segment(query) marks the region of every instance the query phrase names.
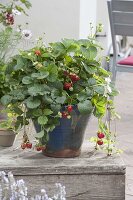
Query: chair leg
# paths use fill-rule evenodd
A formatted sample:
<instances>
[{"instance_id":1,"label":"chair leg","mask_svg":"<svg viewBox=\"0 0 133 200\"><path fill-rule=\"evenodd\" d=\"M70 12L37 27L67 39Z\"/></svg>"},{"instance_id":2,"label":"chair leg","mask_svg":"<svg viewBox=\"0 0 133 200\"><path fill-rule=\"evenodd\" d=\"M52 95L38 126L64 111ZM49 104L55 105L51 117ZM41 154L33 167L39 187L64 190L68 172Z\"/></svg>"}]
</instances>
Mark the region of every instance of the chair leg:
<instances>
[{"instance_id":1,"label":"chair leg","mask_svg":"<svg viewBox=\"0 0 133 200\"><path fill-rule=\"evenodd\" d=\"M110 63L110 71L112 74L112 78L111 79L114 84L115 84L116 78L116 61L115 63L114 58L111 58Z\"/></svg>"},{"instance_id":2,"label":"chair leg","mask_svg":"<svg viewBox=\"0 0 133 200\"><path fill-rule=\"evenodd\" d=\"M115 69L113 69L112 74L112 81L115 85L116 79L116 73L117 73Z\"/></svg>"}]
</instances>

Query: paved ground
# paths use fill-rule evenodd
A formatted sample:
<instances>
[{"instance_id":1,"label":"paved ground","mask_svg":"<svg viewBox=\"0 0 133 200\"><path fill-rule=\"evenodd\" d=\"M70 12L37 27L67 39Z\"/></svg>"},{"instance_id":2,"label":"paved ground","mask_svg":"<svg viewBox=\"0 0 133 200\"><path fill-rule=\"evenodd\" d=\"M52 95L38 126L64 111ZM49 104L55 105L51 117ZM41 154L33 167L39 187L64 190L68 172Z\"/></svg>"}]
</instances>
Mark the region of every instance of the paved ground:
<instances>
[{"instance_id":1,"label":"paved ground","mask_svg":"<svg viewBox=\"0 0 133 200\"><path fill-rule=\"evenodd\" d=\"M122 155L122 157L127 167L126 180L126 200L133 200L133 74L127 73L118 73L117 76L116 86L120 92L119 96L115 98L117 112L121 115L121 120L117 122L116 127L117 125L118 140L120 148L124 150L124 152ZM88 126L87 135L91 134L90 133L90 131L92 135L95 134L95 133L97 129L96 124L96 120L94 119L92 119L90 125Z\"/></svg>"},{"instance_id":2,"label":"paved ground","mask_svg":"<svg viewBox=\"0 0 133 200\"><path fill-rule=\"evenodd\" d=\"M125 73L120 73L119 75L118 73L117 86L120 92L120 94L116 99L116 105L117 109L121 116L121 120L117 123L117 130L119 138L119 143L120 147L124 150L124 153L122 155L124 161L127 167L126 182L126 200L133 200L133 74Z\"/></svg>"},{"instance_id":3,"label":"paved ground","mask_svg":"<svg viewBox=\"0 0 133 200\"><path fill-rule=\"evenodd\" d=\"M119 138L119 144L122 148L124 150L124 154L123 152L122 156L127 167L126 182L127 180L126 187L126 200L133 200L133 74L125 73L121 73L123 74L118 74L118 78L117 85L121 93L120 93L119 97L116 98L116 103L117 109L121 116L121 120L118 122L117 127Z\"/></svg>"}]
</instances>

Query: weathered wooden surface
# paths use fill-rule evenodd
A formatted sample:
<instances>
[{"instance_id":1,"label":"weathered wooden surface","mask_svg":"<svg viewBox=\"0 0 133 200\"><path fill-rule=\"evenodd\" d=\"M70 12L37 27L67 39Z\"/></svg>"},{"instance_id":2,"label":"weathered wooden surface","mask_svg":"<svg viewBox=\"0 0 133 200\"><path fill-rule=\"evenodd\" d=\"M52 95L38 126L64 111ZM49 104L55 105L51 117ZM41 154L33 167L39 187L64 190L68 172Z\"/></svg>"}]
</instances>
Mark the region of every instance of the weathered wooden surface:
<instances>
[{"instance_id":1,"label":"weathered wooden surface","mask_svg":"<svg viewBox=\"0 0 133 200\"><path fill-rule=\"evenodd\" d=\"M121 158L117 155L110 157L106 157L106 155L92 150L88 145L84 144L82 153L80 157L76 158L66 159L58 158L49 158L35 151L22 151L21 149L13 150L13 148L6 149L2 148L0 150L0 170L11 171L13 172L17 179L23 178L26 182L29 189L29 193L33 195L41 189L44 188L51 193L55 183L60 182L66 186L67 196L68 200L125 200L125 166Z\"/></svg>"},{"instance_id":2,"label":"weathered wooden surface","mask_svg":"<svg viewBox=\"0 0 133 200\"><path fill-rule=\"evenodd\" d=\"M23 178L26 182L29 187L28 186L30 195L31 194L36 193L34 192L39 193L40 187L39 189L39 185L41 185L41 189L44 188L52 195L53 193L53 188L55 192L55 185L54 187L55 182L59 182L65 185L66 187L67 196L67 200L124 200L125 198L124 176L122 175L93 175L84 174L76 175L71 174L65 175L60 175L62 174L58 175L49 175L27 176L19 176L16 178Z\"/></svg>"}]
</instances>

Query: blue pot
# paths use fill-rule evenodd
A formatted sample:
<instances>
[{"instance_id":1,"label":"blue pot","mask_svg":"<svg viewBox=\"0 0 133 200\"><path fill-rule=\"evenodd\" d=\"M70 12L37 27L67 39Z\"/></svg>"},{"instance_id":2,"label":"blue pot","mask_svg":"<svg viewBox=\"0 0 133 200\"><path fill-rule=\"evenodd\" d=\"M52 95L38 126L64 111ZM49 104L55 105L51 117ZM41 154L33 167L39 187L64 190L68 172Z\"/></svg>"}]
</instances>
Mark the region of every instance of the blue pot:
<instances>
[{"instance_id":1,"label":"blue pot","mask_svg":"<svg viewBox=\"0 0 133 200\"><path fill-rule=\"evenodd\" d=\"M84 134L85 132L86 126L91 115L91 113L86 115L81 115L76 106L73 109L72 113L71 111L71 119L63 118L59 119L60 121L60 125L56 127L53 131L49 133L49 140L46 146L46 148L44 152L43 152L46 156L57 157L74 157L79 156L81 148L82 143L84 138ZM36 131L39 132L41 129L40 125L34 123Z\"/></svg>"}]
</instances>

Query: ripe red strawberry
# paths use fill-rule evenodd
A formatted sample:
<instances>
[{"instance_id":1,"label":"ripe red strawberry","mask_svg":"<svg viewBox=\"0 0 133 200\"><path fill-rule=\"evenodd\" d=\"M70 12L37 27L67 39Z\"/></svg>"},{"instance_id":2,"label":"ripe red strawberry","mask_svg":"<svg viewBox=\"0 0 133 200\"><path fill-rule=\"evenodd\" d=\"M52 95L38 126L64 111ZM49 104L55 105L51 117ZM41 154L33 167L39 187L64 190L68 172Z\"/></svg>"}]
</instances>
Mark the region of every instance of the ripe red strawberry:
<instances>
[{"instance_id":1,"label":"ripe red strawberry","mask_svg":"<svg viewBox=\"0 0 133 200\"><path fill-rule=\"evenodd\" d=\"M35 50L35 55L40 56L41 55L41 51L39 50Z\"/></svg>"},{"instance_id":2,"label":"ripe red strawberry","mask_svg":"<svg viewBox=\"0 0 133 200\"><path fill-rule=\"evenodd\" d=\"M6 19L6 23L9 25L13 25L14 23L14 17L12 13L6 13L5 17Z\"/></svg>"},{"instance_id":3,"label":"ripe red strawberry","mask_svg":"<svg viewBox=\"0 0 133 200\"><path fill-rule=\"evenodd\" d=\"M69 76L72 81L75 82L79 80L80 80L79 76L78 76L75 74L70 74Z\"/></svg>"},{"instance_id":4,"label":"ripe red strawberry","mask_svg":"<svg viewBox=\"0 0 133 200\"><path fill-rule=\"evenodd\" d=\"M98 138L102 139L103 138L105 137L105 134L101 132L98 132L97 134Z\"/></svg>"},{"instance_id":5,"label":"ripe red strawberry","mask_svg":"<svg viewBox=\"0 0 133 200\"><path fill-rule=\"evenodd\" d=\"M42 149L41 146L36 146L36 150L39 151L43 150Z\"/></svg>"},{"instance_id":6,"label":"ripe red strawberry","mask_svg":"<svg viewBox=\"0 0 133 200\"><path fill-rule=\"evenodd\" d=\"M98 140L97 143L99 145L103 145L103 141L102 140Z\"/></svg>"},{"instance_id":7,"label":"ripe red strawberry","mask_svg":"<svg viewBox=\"0 0 133 200\"><path fill-rule=\"evenodd\" d=\"M21 147L23 150L27 148L26 143L23 143L22 142Z\"/></svg>"},{"instance_id":8,"label":"ripe red strawberry","mask_svg":"<svg viewBox=\"0 0 133 200\"><path fill-rule=\"evenodd\" d=\"M70 104L67 108L68 112L72 112L73 108Z\"/></svg>"},{"instance_id":9,"label":"ripe red strawberry","mask_svg":"<svg viewBox=\"0 0 133 200\"><path fill-rule=\"evenodd\" d=\"M29 150L30 149L32 148L32 143L27 143L26 146Z\"/></svg>"},{"instance_id":10,"label":"ripe red strawberry","mask_svg":"<svg viewBox=\"0 0 133 200\"><path fill-rule=\"evenodd\" d=\"M10 17L11 15L11 13L6 13L6 19Z\"/></svg>"},{"instance_id":11,"label":"ripe red strawberry","mask_svg":"<svg viewBox=\"0 0 133 200\"><path fill-rule=\"evenodd\" d=\"M67 118L68 114L68 113L64 111L63 113L62 111L62 118Z\"/></svg>"},{"instance_id":12,"label":"ripe red strawberry","mask_svg":"<svg viewBox=\"0 0 133 200\"><path fill-rule=\"evenodd\" d=\"M64 88L65 90L69 90L72 86L72 83L69 83L65 82L64 84Z\"/></svg>"},{"instance_id":13,"label":"ripe red strawberry","mask_svg":"<svg viewBox=\"0 0 133 200\"><path fill-rule=\"evenodd\" d=\"M64 112L61 113L63 118L67 118L68 114L68 113L64 111Z\"/></svg>"},{"instance_id":14,"label":"ripe red strawberry","mask_svg":"<svg viewBox=\"0 0 133 200\"><path fill-rule=\"evenodd\" d=\"M6 23L9 25L13 25L14 23L14 17L12 15L8 15L10 16L6 17Z\"/></svg>"}]
</instances>

